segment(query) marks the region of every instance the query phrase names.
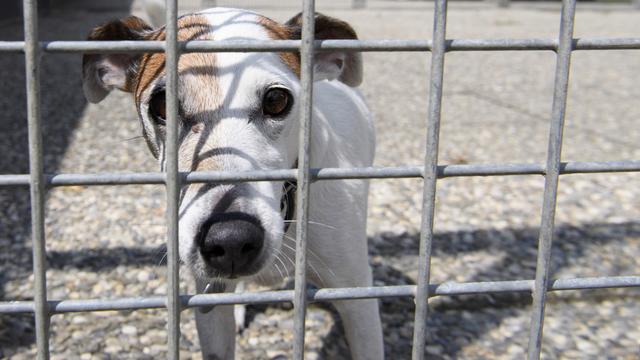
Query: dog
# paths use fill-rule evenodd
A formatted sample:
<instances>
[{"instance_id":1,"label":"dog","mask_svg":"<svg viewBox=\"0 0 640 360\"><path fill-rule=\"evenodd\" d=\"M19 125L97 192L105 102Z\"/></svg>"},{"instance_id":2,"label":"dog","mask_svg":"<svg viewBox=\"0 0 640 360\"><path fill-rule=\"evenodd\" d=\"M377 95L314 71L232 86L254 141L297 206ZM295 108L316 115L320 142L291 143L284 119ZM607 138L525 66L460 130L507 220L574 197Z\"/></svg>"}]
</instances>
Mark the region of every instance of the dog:
<instances>
[{"instance_id":1,"label":"dog","mask_svg":"<svg viewBox=\"0 0 640 360\"><path fill-rule=\"evenodd\" d=\"M179 171L240 171L296 168L299 141L300 53L222 53L182 53L179 62ZM279 285L294 270L295 240L294 187L282 181L229 184L189 184L181 189L179 213L179 250L181 262L191 270L199 292L232 292L242 281L255 281L263 285ZM370 112L357 87L362 82L362 58L358 52L333 51L315 53L310 163L312 167L367 167L372 165L375 148L375 134ZM310 188L308 243L308 280L319 288L372 286L372 275L368 260L366 229L368 182L364 180L335 180L315 182ZM82 68L83 89L88 102L99 103L113 88L131 93L141 125L141 130L150 151L164 170L165 126L166 121L164 53L150 54L84 54ZM250 11L225 8L213 8L178 18L178 40L285 40L301 38L302 15L298 14L283 24ZM343 322L352 359L382 359L384 355L378 302L375 298L333 302ZM232 305L195 311L200 343L204 359L233 359L235 350L235 325ZM131 40L165 40L165 29L152 27L140 18L131 16L95 27L88 38L97 41ZM346 22L317 13L315 17L315 38L320 39L357 39L356 31Z\"/></svg>"}]
</instances>

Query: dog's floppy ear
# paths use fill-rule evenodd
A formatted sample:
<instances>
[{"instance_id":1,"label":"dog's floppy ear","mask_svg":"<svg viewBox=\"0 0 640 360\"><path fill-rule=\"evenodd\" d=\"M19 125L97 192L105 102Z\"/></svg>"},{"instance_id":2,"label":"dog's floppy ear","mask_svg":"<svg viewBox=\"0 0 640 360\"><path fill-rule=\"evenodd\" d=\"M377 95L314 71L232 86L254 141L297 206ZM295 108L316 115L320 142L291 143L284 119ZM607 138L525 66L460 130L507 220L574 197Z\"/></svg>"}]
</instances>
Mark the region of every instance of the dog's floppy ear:
<instances>
[{"instance_id":1,"label":"dog's floppy ear","mask_svg":"<svg viewBox=\"0 0 640 360\"><path fill-rule=\"evenodd\" d=\"M362 57L360 52L335 51L325 52L316 52L314 70L314 80L320 80L327 79L331 80L336 79L352 87L360 85L362 81ZM315 13L315 38L319 40L340 39L348 39L353 40L357 39L357 35L354 29L347 22L318 13ZM302 20L302 14L300 13L286 23L290 30L290 38L297 40L301 39Z\"/></svg>"},{"instance_id":2,"label":"dog's floppy ear","mask_svg":"<svg viewBox=\"0 0 640 360\"><path fill-rule=\"evenodd\" d=\"M87 100L93 103L97 103L104 99L111 90L115 88L129 92L133 91L136 68L140 58L140 54L84 54L83 59L82 76L84 93ZM125 18L109 22L93 29L87 40L102 41L133 40L142 40L145 34L152 30L150 26L142 20L134 16L130 16Z\"/></svg>"}]
</instances>

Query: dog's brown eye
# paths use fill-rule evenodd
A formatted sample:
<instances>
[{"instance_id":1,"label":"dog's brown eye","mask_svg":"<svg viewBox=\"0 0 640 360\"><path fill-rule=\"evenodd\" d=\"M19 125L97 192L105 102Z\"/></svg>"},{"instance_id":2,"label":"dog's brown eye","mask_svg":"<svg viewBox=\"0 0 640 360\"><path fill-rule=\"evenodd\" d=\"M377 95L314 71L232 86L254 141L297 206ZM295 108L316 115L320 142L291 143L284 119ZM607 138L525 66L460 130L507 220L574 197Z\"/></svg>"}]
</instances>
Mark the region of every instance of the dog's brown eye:
<instances>
[{"instance_id":1,"label":"dog's brown eye","mask_svg":"<svg viewBox=\"0 0 640 360\"><path fill-rule=\"evenodd\" d=\"M290 93L287 89L280 87L272 87L265 93L263 101L263 113L268 116L273 117L281 117L287 114L291 107L292 103L292 98Z\"/></svg>"},{"instance_id":2,"label":"dog's brown eye","mask_svg":"<svg viewBox=\"0 0 640 360\"><path fill-rule=\"evenodd\" d=\"M165 91L161 91L152 95L152 97L149 103L149 110L150 114L155 121L162 125L166 124L166 98Z\"/></svg>"}]
</instances>

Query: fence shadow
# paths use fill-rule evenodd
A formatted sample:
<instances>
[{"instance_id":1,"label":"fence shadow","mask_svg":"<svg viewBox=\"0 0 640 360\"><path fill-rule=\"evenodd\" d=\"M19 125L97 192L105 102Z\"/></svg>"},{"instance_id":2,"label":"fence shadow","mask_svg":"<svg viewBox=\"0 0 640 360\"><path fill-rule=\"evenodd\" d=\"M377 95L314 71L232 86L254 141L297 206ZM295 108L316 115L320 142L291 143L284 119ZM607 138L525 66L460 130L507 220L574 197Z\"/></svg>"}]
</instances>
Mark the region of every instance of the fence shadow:
<instances>
[{"instance_id":1,"label":"fence shadow","mask_svg":"<svg viewBox=\"0 0 640 360\"><path fill-rule=\"evenodd\" d=\"M488 332L500 326L505 319L517 315L520 310L529 308L532 296L528 293L487 294L443 297L431 302L427 330L428 345L436 345L427 349L430 358L455 358L465 345L479 339ZM501 260L474 273L467 281L530 279L535 278L535 262L538 228L525 228L523 229L485 230L466 232L437 233L434 238L433 251L434 258L459 255L476 251L503 252ZM557 227L552 253L551 272L556 272L569 265L570 260L584 256L589 247L597 247L629 237L640 238L640 221L616 224L590 224L579 226L562 225ZM412 332L413 326L415 306L411 298L380 299L386 357L404 359L411 357ZM370 241L370 253L374 255L398 257L417 254L419 243L418 234L382 235L383 241ZM325 340L320 359L350 359L341 324L336 312L332 311L336 323ZM416 284L413 280L388 263L373 262L374 279L381 285L397 285ZM597 301L597 293L584 291L580 296L584 298L592 297ZM634 269L617 269L628 274L633 273Z\"/></svg>"},{"instance_id":2,"label":"fence shadow","mask_svg":"<svg viewBox=\"0 0 640 360\"><path fill-rule=\"evenodd\" d=\"M428 322L428 343L437 347L429 347L428 351L438 350L429 354L432 358L455 357L465 345L477 340L489 331L498 327L505 319L517 315L519 310L529 307L531 298L527 292L506 294L450 296L431 303L431 310ZM460 256L472 252L503 253L500 260L484 267L475 267L467 281L534 279L538 228L522 228L518 229L486 229L467 231L437 233L434 238L433 259ZM75 251L50 251L47 255L49 267L55 269L107 272L118 266L139 267L164 265L162 258L165 246L128 248L124 247ZM640 237L640 221L612 224L593 223L579 226L563 225L557 226L551 265L552 273L570 265L570 260L585 256L590 247L598 247L629 237ZM399 285L414 284L413 279L406 274L406 267L402 269L394 264L394 259L417 255L419 243L418 234L382 234L369 240L369 248L376 285ZM409 358L411 350L414 302L409 297L380 300L386 352L388 358ZM33 341L31 316L0 317L2 324L0 333L13 335L0 337L0 349L26 345ZM18 256L12 251L14 263L6 259L0 266L0 285L9 278L13 281L26 278L31 272L31 254L23 239L13 244L12 250L18 251ZM336 323L325 338L320 359L349 359L348 350L339 316L329 304L315 304L330 311ZM290 305L248 305L247 310L247 323L251 322L255 315L270 308L290 309ZM28 238L28 225L21 229L23 238ZM23 203L28 206L28 193L16 197L24 196ZM28 218L28 207L21 212Z\"/></svg>"},{"instance_id":3,"label":"fence shadow","mask_svg":"<svg viewBox=\"0 0 640 360\"><path fill-rule=\"evenodd\" d=\"M531 296L527 292L489 295L469 295L441 297L431 302L431 310L428 321L428 350L432 358L455 357L467 345L479 339L488 332L499 327L505 319L515 316L530 306ZM477 252L495 253L503 252L498 261L486 266L474 266L472 273L468 274L467 281L534 279L538 228L517 229L486 229L471 231L437 233L434 238L433 253L434 260ZM551 266L552 273L572 265L571 261L588 256L587 252L627 238L640 238L640 221L614 224L593 223L579 226L561 225L556 228ZM164 246L152 247L95 249L90 251L52 251L47 255L50 268L72 271L78 269L100 272L107 272L118 266L139 267L165 265L161 260L165 250ZM401 285L414 284L414 280L407 274L407 266L398 265L399 259L417 255L419 241L418 234L382 235L370 240L370 252L376 285ZM409 358L411 350L414 304L411 298L393 298L380 300L387 358ZM330 311L336 323L324 339L320 359L349 359L348 350L340 320L335 311L329 304L313 304ZM259 314L270 308L289 309L291 304L247 305L247 325ZM596 292L581 292L578 296L599 301ZM17 321L9 325L16 331L24 328L24 324ZM633 273L634 269L616 268L621 274ZM29 273L31 268L26 268L24 273ZM415 260L408 263L415 267Z\"/></svg>"}]
</instances>

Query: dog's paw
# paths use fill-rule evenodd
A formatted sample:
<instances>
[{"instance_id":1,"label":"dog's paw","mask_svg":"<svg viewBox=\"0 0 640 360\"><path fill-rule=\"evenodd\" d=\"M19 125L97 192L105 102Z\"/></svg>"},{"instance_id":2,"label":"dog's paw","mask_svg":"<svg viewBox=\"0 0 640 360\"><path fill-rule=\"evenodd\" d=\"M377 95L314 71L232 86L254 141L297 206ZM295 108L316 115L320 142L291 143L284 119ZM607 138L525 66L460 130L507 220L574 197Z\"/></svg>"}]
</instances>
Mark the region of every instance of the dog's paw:
<instances>
[{"instance_id":1,"label":"dog's paw","mask_svg":"<svg viewBox=\"0 0 640 360\"><path fill-rule=\"evenodd\" d=\"M245 326L245 324L246 306L241 304L238 304L234 305L234 314L236 329L236 333L240 333L244 330Z\"/></svg>"},{"instance_id":2,"label":"dog's paw","mask_svg":"<svg viewBox=\"0 0 640 360\"><path fill-rule=\"evenodd\" d=\"M234 305L234 314L236 329L236 333L240 333L244 330L245 326L246 310L246 305L236 304L238 305ZM235 293L241 293L245 291L245 283L241 281L237 284L235 289Z\"/></svg>"}]
</instances>

